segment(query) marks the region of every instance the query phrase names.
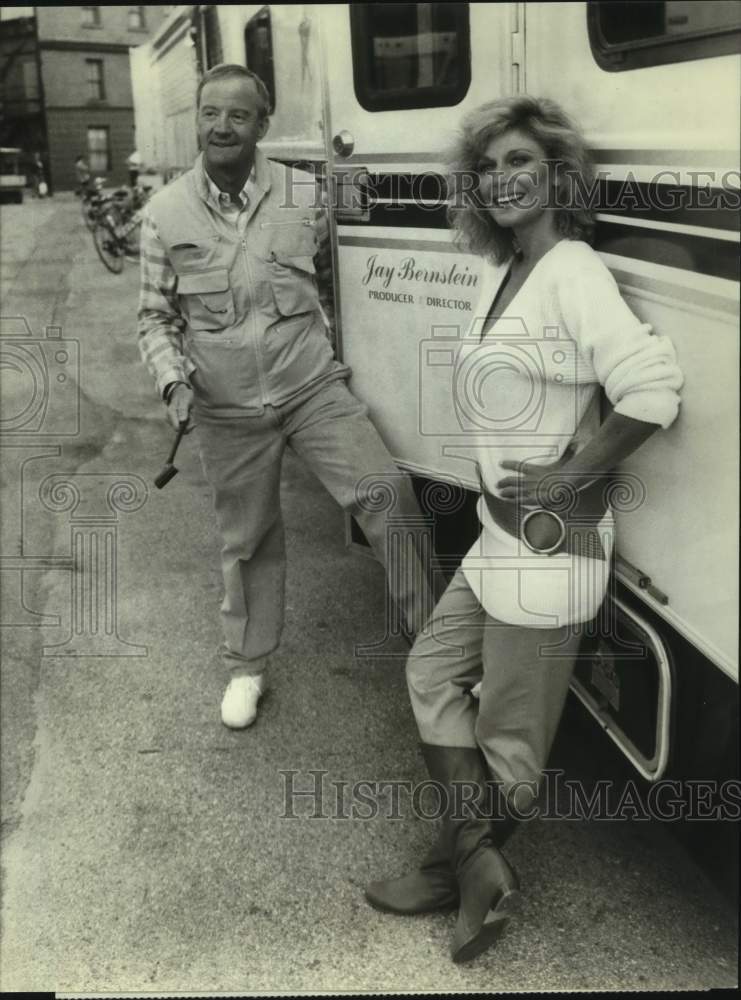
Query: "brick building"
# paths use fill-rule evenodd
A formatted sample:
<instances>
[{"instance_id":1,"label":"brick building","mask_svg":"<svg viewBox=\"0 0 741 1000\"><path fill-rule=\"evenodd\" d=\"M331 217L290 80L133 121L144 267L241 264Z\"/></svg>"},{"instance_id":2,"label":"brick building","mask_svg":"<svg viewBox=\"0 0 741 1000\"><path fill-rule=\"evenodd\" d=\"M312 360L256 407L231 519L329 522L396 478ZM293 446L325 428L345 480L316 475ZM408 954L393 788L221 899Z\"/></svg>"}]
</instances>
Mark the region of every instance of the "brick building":
<instances>
[{"instance_id":1,"label":"brick building","mask_svg":"<svg viewBox=\"0 0 741 1000\"><path fill-rule=\"evenodd\" d=\"M39 59L33 11L32 7L0 8L0 147L22 148L29 155L20 162L21 172L27 171L30 164L30 155L37 152L44 154L46 147L46 129L39 77Z\"/></svg>"},{"instance_id":2,"label":"brick building","mask_svg":"<svg viewBox=\"0 0 741 1000\"><path fill-rule=\"evenodd\" d=\"M106 176L111 183L124 183L127 178L126 159L135 148L134 115L130 67L130 50L146 41L157 29L171 8L166 5L125 6L121 5L80 6L58 5L16 9L32 16L2 19L1 48L4 73L11 84L3 100L3 131L9 143L28 151L41 149L53 190L71 189L76 186L74 163L79 154L85 155L94 173Z\"/></svg>"}]
</instances>

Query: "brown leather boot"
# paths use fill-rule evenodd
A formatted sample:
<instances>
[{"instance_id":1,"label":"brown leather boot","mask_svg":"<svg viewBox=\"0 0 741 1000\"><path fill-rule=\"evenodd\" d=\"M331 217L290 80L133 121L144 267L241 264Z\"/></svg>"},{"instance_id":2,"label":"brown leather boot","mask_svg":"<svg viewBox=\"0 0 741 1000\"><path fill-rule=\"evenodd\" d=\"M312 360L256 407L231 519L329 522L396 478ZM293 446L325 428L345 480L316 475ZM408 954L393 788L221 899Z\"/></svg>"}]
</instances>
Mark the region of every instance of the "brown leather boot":
<instances>
[{"instance_id":1,"label":"brown leather boot","mask_svg":"<svg viewBox=\"0 0 741 1000\"><path fill-rule=\"evenodd\" d=\"M412 915L457 908L459 898L457 881L449 860L449 846L442 832L438 839L425 856L418 869L397 878L376 881L369 884L365 891L366 900L377 909L398 914Z\"/></svg>"},{"instance_id":2,"label":"brown leather boot","mask_svg":"<svg viewBox=\"0 0 741 1000\"><path fill-rule=\"evenodd\" d=\"M496 943L508 920L520 906L520 886L518 876L495 845L492 836L492 821L485 808L487 773L479 748L459 747L445 747L421 744L430 776L448 791L448 811L443 822L444 838L450 846L450 857L459 891L459 911L452 944L452 957L455 962L468 961ZM467 793L462 797L464 785Z\"/></svg>"},{"instance_id":3,"label":"brown leather boot","mask_svg":"<svg viewBox=\"0 0 741 1000\"><path fill-rule=\"evenodd\" d=\"M422 861L418 869L396 878L376 881L369 884L365 891L366 900L377 909L403 915L413 915L454 909L459 904L459 893L458 882L451 860L453 841L450 828L444 824L439 836ZM514 830L516 822L503 807L498 789L495 794L499 797L498 810L489 814L500 817L491 824L490 834L493 845L498 847L505 843Z\"/></svg>"}]
</instances>

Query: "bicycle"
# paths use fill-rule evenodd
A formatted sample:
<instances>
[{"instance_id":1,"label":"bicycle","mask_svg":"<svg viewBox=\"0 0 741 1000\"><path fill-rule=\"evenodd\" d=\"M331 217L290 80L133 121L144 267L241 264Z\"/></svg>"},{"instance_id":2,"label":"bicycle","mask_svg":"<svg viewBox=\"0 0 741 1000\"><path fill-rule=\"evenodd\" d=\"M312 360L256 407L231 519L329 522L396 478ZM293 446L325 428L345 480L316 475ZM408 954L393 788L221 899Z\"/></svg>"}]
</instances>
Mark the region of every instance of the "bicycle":
<instances>
[{"instance_id":1,"label":"bicycle","mask_svg":"<svg viewBox=\"0 0 741 1000\"><path fill-rule=\"evenodd\" d=\"M141 210L148 197L150 188L137 188L132 190L120 189L108 196L101 196L92 209L93 226L92 231L94 244L99 257L106 268L113 273L121 273L126 259L139 259L139 231L142 219Z\"/></svg>"},{"instance_id":2,"label":"bicycle","mask_svg":"<svg viewBox=\"0 0 741 1000\"><path fill-rule=\"evenodd\" d=\"M81 185L77 192L80 198L81 217L84 224L88 230L92 231L95 223L95 217L98 204L102 196L102 190L104 183L104 178L98 177L93 180L87 182Z\"/></svg>"}]
</instances>

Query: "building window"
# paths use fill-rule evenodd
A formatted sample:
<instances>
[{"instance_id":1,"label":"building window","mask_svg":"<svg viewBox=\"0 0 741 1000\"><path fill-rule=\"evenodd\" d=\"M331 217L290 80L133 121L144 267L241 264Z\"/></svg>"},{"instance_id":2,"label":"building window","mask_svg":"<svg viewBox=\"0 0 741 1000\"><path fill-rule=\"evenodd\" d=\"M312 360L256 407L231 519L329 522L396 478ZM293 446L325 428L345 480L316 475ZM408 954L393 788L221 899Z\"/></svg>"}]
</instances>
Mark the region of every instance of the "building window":
<instances>
[{"instance_id":1,"label":"building window","mask_svg":"<svg viewBox=\"0 0 741 1000\"><path fill-rule=\"evenodd\" d=\"M470 55L469 3L357 3L350 6L352 52L355 92L361 106L372 111L456 105L461 101L469 88L471 76Z\"/></svg>"},{"instance_id":2,"label":"building window","mask_svg":"<svg viewBox=\"0 0 741 1000\"><path fill-rule=\"evenodd\" d=\"M84 27L99 27L101 23L100 8L99 6L82 6L83 18L82 23Z\"/></svg>"},{"instance_id":3,"label":"building window","mask_svg":"<svg viewBox=\"0 0 741 1000\"><path fill-rule=\"evenodd\" d=\"M128 7L128 26L129 30L146 30L145 9L143 6Z\"/></svg>"},{"instance_id":4,"label":"building window","mask_svg":"<svg viewBox=\"0 0 741 1000\"><path fill-rule=\"evenodd\" d=\"M87 73L88 99L93 100L100 101L105 99L104 72L103 59L86 59Z\"/></svg>"},{"instance_id":5,"label":"building window","mask_svg":"<svg viewBox=\"0 0 741 1000\"><path fill-rule=\"evenodd\" d=\"M275 109L275 82L273 64L273 57L272 36L270 14L268 8L264 8L247 22L244 33L245 45L245 60L247 68L258 75L265 85L270 96L270 115Z\"/></svg>"},{"instance_id":6,"label":"building window","mask_svg":"<svg viewBox=\"0 0 741 1000\"><path fill-rule=\"evenodd\" d=\"M591 48L598 66L609 71L619 71L735 53L741 41L741 6L726 0L698 2L687 0L636 3L624 2L591 2L587 4L587 21Z\"/></svg>"},{"instance_id":7,"label":"building window","mask_svg":"<svg viewBox=\"0 0 741 1000\"><path fill-rule=\"evenodd\" d=\"M105 126L88 126L87 131L88 163L92 173L105 173L110 170L110 149L109 128Z\"/></svg>"}]
</instances>

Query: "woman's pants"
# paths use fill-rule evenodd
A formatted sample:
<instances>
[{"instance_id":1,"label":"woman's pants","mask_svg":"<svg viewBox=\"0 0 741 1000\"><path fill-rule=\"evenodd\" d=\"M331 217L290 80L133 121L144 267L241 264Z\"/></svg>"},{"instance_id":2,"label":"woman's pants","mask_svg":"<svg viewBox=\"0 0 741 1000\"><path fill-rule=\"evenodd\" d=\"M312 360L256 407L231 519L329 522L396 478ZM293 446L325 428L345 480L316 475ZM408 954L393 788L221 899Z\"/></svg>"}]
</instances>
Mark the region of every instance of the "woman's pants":
<instances>
[{"instance_id":1,"label":"woman's pants","mask_svg":"<svg viewBox=\"0 0 741 1000\"><path fill-rule=\"evenodd\" d=\"M579 625L551 629L527 628L502 623L490 617L480 604L459 568L413 647L407 663L407 678L411 700L422 743L451 747L479 747L487 763L492 779L501 782L501 789L515 810L524 814L531 807L560 720L580 640ZM468 692L477 682L482 681L478 703Z\"/></svg>"}]
</instances>

